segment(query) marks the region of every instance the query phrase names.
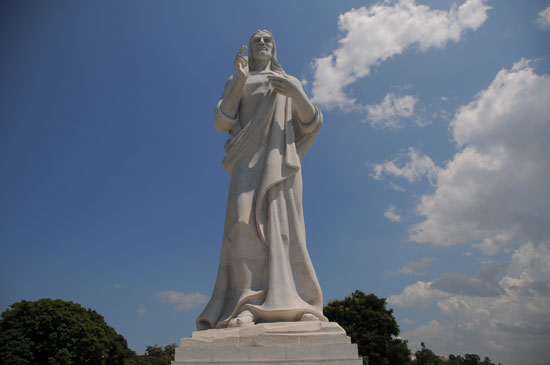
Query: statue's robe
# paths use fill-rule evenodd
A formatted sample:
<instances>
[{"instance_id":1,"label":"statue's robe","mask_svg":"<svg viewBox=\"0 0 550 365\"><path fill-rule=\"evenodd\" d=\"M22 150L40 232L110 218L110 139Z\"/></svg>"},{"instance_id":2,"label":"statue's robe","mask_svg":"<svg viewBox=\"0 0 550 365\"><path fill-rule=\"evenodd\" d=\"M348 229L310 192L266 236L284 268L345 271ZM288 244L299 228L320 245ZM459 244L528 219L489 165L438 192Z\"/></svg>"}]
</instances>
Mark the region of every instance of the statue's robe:
<instances>
[{"instance_id":1,"label":"statue's robe","mask_svg":"<svg viewBox=\"0 0 550 365\"><path fill-rule=\"evenodd\" d=\"M254 315L256 323L267 322L299 321L303 314L310 313L323 321L327 320L322 313L322 293L306 247L306 238L302 202L302 187L301 164L305 154L314 142L322 123L322 115L315 105L315 119L304 122L300 120L290 98L274 92L267 80L267 73L249 74L244 86L238 112L234 118L223 114L220 108L221 103L233 85L234 77L230 77L215 111L215 126L219 131L229 131L229 138L225 146L226 155L222 164L228 173L232 174L229 193L220 261L216 282L210 301L196 321L198 329L223 328L243 311L248 310Z\"/></svg>"}]
</instances>

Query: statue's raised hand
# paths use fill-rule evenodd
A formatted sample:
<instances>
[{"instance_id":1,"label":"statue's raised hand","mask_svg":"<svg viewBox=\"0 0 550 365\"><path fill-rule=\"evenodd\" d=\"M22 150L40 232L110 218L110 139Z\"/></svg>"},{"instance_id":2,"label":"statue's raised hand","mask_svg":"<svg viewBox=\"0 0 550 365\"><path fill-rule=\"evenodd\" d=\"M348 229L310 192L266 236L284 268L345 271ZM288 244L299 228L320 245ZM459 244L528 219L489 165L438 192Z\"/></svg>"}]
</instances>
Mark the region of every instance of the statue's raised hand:
<instances>
[{"instance_id":1,"label":"statue's raised hand","mask_svg":"<svg viewBox=\"0 0 550 365\"><path fill-rule=\"evenodd\" d=\"M238 79L245 80L247 77L249 73L248 63L248 59L247 57L242 55L246 49L247 47L243 45L240 49L235 58L233 65Z\"/></svg>"}]
</instances>

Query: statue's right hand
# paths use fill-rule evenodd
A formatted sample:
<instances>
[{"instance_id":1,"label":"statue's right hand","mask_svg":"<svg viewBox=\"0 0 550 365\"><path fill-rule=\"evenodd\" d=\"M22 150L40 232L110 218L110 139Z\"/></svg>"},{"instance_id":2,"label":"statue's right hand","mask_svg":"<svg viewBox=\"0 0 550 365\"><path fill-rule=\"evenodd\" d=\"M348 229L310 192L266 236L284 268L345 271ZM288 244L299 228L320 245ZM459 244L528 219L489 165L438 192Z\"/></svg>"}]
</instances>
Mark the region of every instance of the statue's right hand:
<instances>
[{"instance_id":1,"label":"statue's right hand","mask_svg":"<svg viewBox=\"0 0 550 365\"><path fill-rule=\"evenodd\" d=\"M248 59L247 57L242 55L246 49L247 47L243 45L240 49L235 58L234 63L233 65L236 72L238 78L243 80L247 78L249 72L248 65Z\"/></svg>"}]
</instances>

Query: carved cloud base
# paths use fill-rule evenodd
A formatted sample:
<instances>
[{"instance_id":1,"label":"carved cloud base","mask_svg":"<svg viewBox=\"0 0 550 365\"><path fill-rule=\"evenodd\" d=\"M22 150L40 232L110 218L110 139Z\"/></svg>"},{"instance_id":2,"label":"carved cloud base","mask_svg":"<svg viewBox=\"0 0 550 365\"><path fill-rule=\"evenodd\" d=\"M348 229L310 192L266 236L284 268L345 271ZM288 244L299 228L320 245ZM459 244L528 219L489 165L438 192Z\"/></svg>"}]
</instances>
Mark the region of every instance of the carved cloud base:
<instances>
[{"instance_id":1,"label":"carved cloud base","mask_svg":"<svg viewBox=\"0 0 550 365\"><path fill-rule=\"evenodd\" d=\"M362 365L362 361L358 354L356 344L352 344L345 332L337 323L329 322L313 321L309 322L290 322L264 323L238 328L215 329L193 332L192 338L182 338L180 346L176 348L175 359L171 365L208 364L282 364Z\"/></svg>"}]
</instances>

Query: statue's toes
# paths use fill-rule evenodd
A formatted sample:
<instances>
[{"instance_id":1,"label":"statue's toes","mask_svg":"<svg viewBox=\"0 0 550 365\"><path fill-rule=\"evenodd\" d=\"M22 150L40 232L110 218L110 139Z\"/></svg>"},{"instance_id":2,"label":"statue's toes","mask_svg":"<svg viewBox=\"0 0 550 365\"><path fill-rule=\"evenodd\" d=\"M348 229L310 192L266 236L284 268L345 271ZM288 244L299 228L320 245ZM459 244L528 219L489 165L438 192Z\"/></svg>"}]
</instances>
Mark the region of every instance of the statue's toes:
<instances>
[{"instance_id":1,"label":"statue's toes","mask_svg":"<svg viewBox=\"0 0 550 365\"><path fill-rule=\"evenodd\" d=\"M314 315L310 313L306 313L304 314L303 314L300 320L301 321L319 321L319 318L318 318Z\"/></svg>"}]
</instances>

